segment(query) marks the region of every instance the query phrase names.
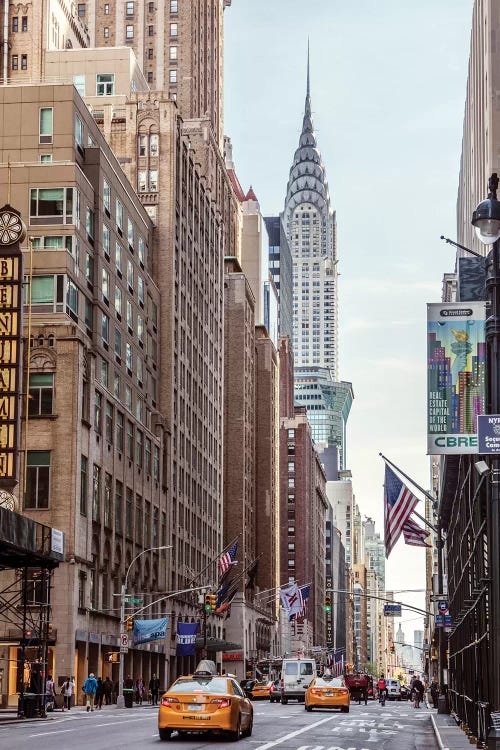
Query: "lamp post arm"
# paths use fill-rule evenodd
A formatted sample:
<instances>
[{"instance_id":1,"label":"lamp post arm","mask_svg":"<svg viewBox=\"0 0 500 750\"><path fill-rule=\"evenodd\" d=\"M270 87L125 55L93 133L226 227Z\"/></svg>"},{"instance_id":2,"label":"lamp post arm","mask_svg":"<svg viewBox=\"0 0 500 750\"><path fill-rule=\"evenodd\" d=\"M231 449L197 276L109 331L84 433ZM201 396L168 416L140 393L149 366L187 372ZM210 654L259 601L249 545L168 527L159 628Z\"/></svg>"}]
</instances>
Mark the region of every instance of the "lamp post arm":
<instances>
[{"instance_id":1,"label":"lamp post arm","mask_svg":"<svg viewBox=\"0 0 500 750\"><path fill-rule=\"evenodd\" d=\"M475 256L476 257L484 260L485 256L481 255L481 254L454 241L442 235L441 234L440 239L444 241L448 244L450 244L454 246Z\"/></svg>"},{"instance_id":2,"label":"lamp post arm","mask_svg":"<svg viewBox=\"0 0 500 750\"><path fill-rule=\"evenodd\" d=\"M415 607L406 603L387 598L365 593L365 592L345 590L339 590L331 588L326 588L325 591L328 592L343 594L347 594L351 596L363 596L367 598L371 598L393 604L396 604L416 612L418 612L435 618L435 613L430 611Z\"/></svg>"}]
</instances>

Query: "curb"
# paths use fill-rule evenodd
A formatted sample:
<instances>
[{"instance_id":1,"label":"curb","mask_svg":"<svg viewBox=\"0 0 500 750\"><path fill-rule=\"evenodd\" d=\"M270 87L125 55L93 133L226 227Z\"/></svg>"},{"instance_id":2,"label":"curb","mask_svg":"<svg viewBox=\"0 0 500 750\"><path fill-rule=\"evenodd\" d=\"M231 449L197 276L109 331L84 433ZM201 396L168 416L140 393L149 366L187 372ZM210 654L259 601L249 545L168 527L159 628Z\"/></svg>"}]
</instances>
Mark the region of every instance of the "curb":
<instances>
[{"instance_id":1,"label":"curb","mask_svg":"<svg viewBox=\"0 0 500 750\"><path fill-rule=\"evenodd\" d=\"M433 714L430 714L430 716L433 727L434 732L439 746L440 750L448 750L450 749L446 746L445 746L441 739L441 737Z\"/></svg>"}]
</instances>

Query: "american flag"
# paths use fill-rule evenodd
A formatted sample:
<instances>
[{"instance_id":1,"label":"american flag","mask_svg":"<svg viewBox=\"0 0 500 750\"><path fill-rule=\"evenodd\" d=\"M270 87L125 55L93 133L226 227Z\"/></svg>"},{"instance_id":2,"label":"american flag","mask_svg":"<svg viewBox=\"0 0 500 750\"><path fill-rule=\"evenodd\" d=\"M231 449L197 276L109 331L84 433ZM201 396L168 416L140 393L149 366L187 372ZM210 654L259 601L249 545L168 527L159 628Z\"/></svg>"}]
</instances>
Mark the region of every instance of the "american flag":
<instances>
[{"instance_id":1,"label":"american flag","mask_svg":"<svg viewBox=\"0 0 500 750\"><path fill-rule=\"evenodd\" d=\"M340 649L336 649L333 654L329 655L327 662L328 667L332 675L337 677L342 675L344 672L344 652Z\"/></svg>"},{"instance_id":2,"label":"american flag","mask_svg":"<svg viewBox=\"0 0 500 750\"><path fill-rule=\"evenodd\" d=\"M385 539L386 557L388 557L399 538L405 525L418 502L418 498L403 483L386 463L385 472L384 497L385 533Z\"/></svg>"},{"instance_id":3,"label":"american flag","mask_svg":"<svg viewBox=\"0 0 500 750\"><path fill-rule=\"evenodd\" d=\"M224 575L230 567L235 557L238 546L238 542L235 542L228 550L223 553L218 561L218 565L219 569L221 575Z\"/></svg>"},{"instance_id":4,"label":"american flag","mask_svg":"<svg viewBox=\"0 0 500 750\"><path fill-rule=\"evenodd\" d=\"M403 533L405 542L407 545L429 547L430 546L426 541L429 534L427 530L421 528L413 519L409 518L403 526Z\"/></svg>"},{"instance_id":5,"label":"american flag","mask_svg":"<svg viewBox=\"0 0 500 750\"><path fill-rule=\"evenodd\" d=\"M307 613L307 604L310 594L310 585L304 585L299 588L301 604L301 610L289 616L290 622L298 617L305 617Z\"/></svg>"}]
</instances>

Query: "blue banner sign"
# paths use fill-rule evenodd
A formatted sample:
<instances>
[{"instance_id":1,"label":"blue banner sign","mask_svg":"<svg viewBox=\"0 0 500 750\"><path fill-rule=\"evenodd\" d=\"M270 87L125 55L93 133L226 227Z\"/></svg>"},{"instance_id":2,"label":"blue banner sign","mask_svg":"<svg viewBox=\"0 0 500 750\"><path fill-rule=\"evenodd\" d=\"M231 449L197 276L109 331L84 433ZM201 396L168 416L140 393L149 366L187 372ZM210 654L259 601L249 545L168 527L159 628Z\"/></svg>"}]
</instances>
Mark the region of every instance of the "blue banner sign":
<instances>
[{"instance_id":1,"label":"blue banner sign","mask_svg":"<svg viewBox=\"0 0 500 750\"><path fill-rule=\"evenodd\" d=\"M384 604L384 615L392 617L401 617L402 613L402 608L400 604Z\"/></svg>"},{"instance_id":2,"label":"blue banner sign","mask_svg":"<svg viewBox=\"0 0 500 750\"><path fill-rule=\"evenodd\" d=\"M187 656L195 654L196 642L196 634L198 630L198 623L188 623L178 622L177 627L177 655Z\"/></svg>"},{"instance_id":3,"label":"blue banner sign","mask_svg":"<svg viewBox=\"0 0 500 750\"><path fill-rule=\"evenodd\" d=\"M166 637L166 633L168 622L168 617L152 620L134 620L133 639L134 645L146 643L157 640L162 640Z\"/></svg>"},{"instance_id":4,"label":"blue banner sign","mask_svg":"<svg viewBox=\"0 0 500 750\"><path fill-rule=\"evenodd\" d=\"M481 454L496 454L500 453L500 415L478 415L478 452Z\"/></svg>"}]
</instances>

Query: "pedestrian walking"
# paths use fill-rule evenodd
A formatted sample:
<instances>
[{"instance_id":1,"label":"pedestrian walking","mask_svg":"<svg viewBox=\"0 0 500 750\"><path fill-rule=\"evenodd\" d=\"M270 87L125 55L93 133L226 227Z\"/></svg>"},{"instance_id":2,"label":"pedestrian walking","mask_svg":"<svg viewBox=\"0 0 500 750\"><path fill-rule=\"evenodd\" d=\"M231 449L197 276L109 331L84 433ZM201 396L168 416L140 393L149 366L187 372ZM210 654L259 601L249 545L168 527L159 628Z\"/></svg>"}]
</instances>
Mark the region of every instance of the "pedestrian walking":
<instances>
[{"instance_id":1,"label":"pedestrian walking","mask_svg":"<svg viewBox=\"0 0 500 750\"><path fill-rule=\"evenodd\" d=\"M160 685L160 681L154 673L149 682L149 690L152 704L155 705L158 703L159 691Z\"/></svg>"},{"instance_id":2,"label":"pedestrian walking","mask_svg":"<svg viewBox=\"0 0 500 750\"><path fill-rule=\"evenodd\" d=\"M100 676L97 680L97 687L96 691L95 698L96 707L101 711L105 692L104 687L104 682Z\"/></svg>"},{"instance_id":3,"label":"pedestrian walking","mask_svg":"<svg viewBox=\"0 0 500 750\"><path fill-rule=\"evenodd\" d=\"M55 687L52 675L48 675L47 677L45 689L45 711L53 711L54 709Z\"/></svg>"},{"instance_id":4,"label":"pedestrian walking","mask_svg":"<svg viewBox=\"0 0 500 750\"><path fill-rule=\"evenodd\" d=\"M423 699L424 693L424 686L418 675L413 684L414 702L414 708L420 708L420 703Z\"/></svg>"},{"instance_id":5,"label":"pedestrian walking","mask_svg":"<svg viewBox=\"0 0 500 750\"><path fill-rule=\"evenodd\" d=\"M63 711L67 708L68 712L71 708L72 698L75 688L74 676L72 676L63 683L62 691L63 699Z\"/></svg>"},{"instance_id":6,"label":"pedestrian walking","mask_svg":"<svg viewBox=\"0 0 500 750\"><path fill-rule=\"evenodd\" d=\"M433 703L433 707L437 709L438 707L438 701L439 691L437 682L434 678L431 682L430 689L431 698Z\"/></svg>"},{"instance_id":7,"label":"pedestrian walking","mask_svg":"<svg viewBox=\"0 0 500 750\"><path fill-rule=\"evenodd\" d=\"M95 696L97 689L97 681L94 675L94 673L90 673L88 677L87 677L83 686L83 691L85 695L86 699L86 708L87 712L94 711Z\"/></svg>"},{"instance_id":8,"label":"pedestrian walking","mask_svg":"<svg viewBox=\"0 0 500 750\"><path fill-rule=\"evenodd\" d=\"M142 677L141 677L136 680L136 702L140 705L142 705L144 693L144 682Z\"/></svg>"},{"instance_id":9,"label":"pedestrian walking","mask_svg":"<svg viewBox=\"0 0 500 750\"><path fill-rule=\"evenodd\" d=\"M104 688L105 704L107 705L111 705L112 701L113 684L112 683L109 677L110 676L107 676L104 682Z\"/></svg>"}]
</instances>

